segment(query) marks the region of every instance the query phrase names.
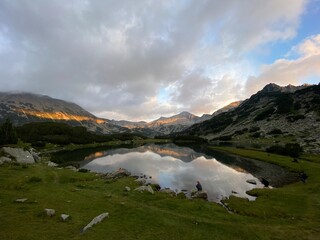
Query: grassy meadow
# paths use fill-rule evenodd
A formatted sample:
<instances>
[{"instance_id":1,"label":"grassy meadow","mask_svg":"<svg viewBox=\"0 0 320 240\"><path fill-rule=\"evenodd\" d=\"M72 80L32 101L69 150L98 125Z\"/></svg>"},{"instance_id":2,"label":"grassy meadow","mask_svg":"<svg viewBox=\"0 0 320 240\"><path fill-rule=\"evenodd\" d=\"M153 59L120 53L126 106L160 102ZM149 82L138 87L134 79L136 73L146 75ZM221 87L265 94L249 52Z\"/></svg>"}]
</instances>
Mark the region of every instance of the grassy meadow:
<instances>
[{"instance_id":1,"label":"grassy meadow","mask_svg":"<svg viewBox=\"0 0 320 240\"><path fill-rule=\"evenodd\" d=\"M153 195L147 192L142 193L132 190L137 186L132 177L123 178L118 180L105 180L99 175L49 167L44 162L28 166L12 164L7 164L0 166L0 239L132 239L320 239L320 162L317 156L304 156L296 163L292 163L292 158L253 150L220 147L214 149L274 163L295 171L305 171L309 176L306 183L299 182L277 189L266 189L252 190L251 194L258 196L257 201L251 202L244 199L233 197L225 201L231 213L218 204L201 200L192 200L169 196L165 193L157 192ZM96 216L107 211L110 217L82 234L81 229L85 226ZM44 214L44 208L54 208L57 214L50 218ZM60 214L67 214L72 217L66 222L60 221ZM15 199L27 198L26 203L16 203ZM130 192L123 191L126 186L132 188Z\"/></svg>"}]
</instances>

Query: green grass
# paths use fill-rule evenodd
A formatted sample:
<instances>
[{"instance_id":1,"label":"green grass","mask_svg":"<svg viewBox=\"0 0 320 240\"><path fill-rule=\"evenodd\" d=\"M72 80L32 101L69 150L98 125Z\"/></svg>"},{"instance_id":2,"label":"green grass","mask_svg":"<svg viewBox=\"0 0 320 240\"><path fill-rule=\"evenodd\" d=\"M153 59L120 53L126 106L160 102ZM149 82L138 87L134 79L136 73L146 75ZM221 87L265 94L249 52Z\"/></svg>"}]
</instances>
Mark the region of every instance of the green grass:
<instances>
[{"instance_id":1,"label":"green grass","mask_svg":"<svg viewBox=\"0 0 320 240\"><path fill-rule=\"evenodd\" d=\"M149 193L141 193L133 191L124 192L124 187L128 186L134 189L137 184L129 177L114 181L107 181L92 173L75 172L65 169L50 168L43 164L24 166L7 164L0 166L0 239L129 239L318 239L320 235L320 168L319 164L308 160L300 160L299 164L290 162L290 158L277 155L267 155L263 152L231 148L219 148L219 150L227 151L279 164L295 170L304 169L309 176L306 185L300 182L278 189L267 189L255 190L251 192L259 197L253 202L233 197L226 201L233 214L228 213L223 207L217 204L200 200L177 199L166 194L157 192L153 195ZM108 212L110 217L83 234L79 231L95 217L104 212ZM45 208L52 208L56 210L56 216L49 218L43 214ZM59 215L63 213L71 215L71 219L66 222L60 222ZM15 204L14 200L19 198L28 198L28 202Z\"/></svg>"}]
</instances>

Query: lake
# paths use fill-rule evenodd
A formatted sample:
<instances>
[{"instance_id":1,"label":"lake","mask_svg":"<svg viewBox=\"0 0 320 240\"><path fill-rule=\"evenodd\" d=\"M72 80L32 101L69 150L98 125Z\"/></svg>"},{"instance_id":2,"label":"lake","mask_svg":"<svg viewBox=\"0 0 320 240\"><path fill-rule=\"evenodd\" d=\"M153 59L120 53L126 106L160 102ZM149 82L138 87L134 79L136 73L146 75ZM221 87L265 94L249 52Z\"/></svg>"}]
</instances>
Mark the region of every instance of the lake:
<instances>
[{"instance_id":1,"label":"lake","mask_svg":"<svg viewBox=\"0 0 320 240\"><path fill-rule=\"evenodd\" d=\"M254 201L255 197L246 194L246 191L256 188L264 187L260 180L238 164L224 164L220 156L220 161L214 157L194 150L188 147L181 147L174 144L165 144L163 145L150 144L134 148L123 148L113 149L95 152L88 155L80 163L80 167L94 172L103 173L115 171L121 168L125 168L133 174L138 176L142 174L152 177L147 180L151 183L157 183L163 188L169 188L177 192L184 191L190 191L194 189L197 181L202 184L203 190L207 192L209 201L219 202L223 199L232 195L247 198ZM247 180L253 180L257 183L256 185L248 183ZM224 160L230 163L230 160Z\"/></svg>"}]
</instances>

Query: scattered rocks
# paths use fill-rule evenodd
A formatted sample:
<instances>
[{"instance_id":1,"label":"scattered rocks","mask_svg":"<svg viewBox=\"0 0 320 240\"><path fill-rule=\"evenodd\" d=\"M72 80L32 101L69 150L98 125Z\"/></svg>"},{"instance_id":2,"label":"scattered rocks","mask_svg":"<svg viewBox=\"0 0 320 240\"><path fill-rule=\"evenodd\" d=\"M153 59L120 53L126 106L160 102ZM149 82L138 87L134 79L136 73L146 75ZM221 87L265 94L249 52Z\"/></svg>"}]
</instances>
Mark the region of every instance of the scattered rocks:
<instances>
[{"instance_id":1,"label":"scattered rocks","mask_svg":"<svg viewBox=\"0 0 320 240\"><path fill-rule=\"evenodd\" d=\"M104 218L108 217L109 215L110 214L106 212L104 213L103 213L98 216L97 215L94 219L93 218L91 222L82 229L82 233L83 233L93 226L94 225L98 223L99 223L104 220Z\"/></svg>"},{"instance_id":2,"label":"scattered rocks","mask_svg":"<svg viewBox=\"0 0 320 240\"><path fill-rule=\"evenodd\" d=\"M191 195L192 198L197 198L207 200L208 198L207 192L203 191L195 191L197 192L192 192Z\"/></svg>"},{"instance_id":3,"label":"scattered rocks","mask_svg":"<svg viewBox=\"0 0 320 240\"><path fill-rule=\"evenodd\" d=\"M127 186L125 187L125 191L130 192L131 190L131 188Z\"/></svg>"},{"instance_id":4,"label":"scattered rocks","mask_svg":"<svg viewBox=\"0 0 320 240\"><path fill-rule=\"evenodd\" d=\"M3 149L4 153L12 157L17 163L28 164L34 164L35 162L34 158L33 157L30 153L31 152L25 151L21 148L17 148L5 147L1 148Z\"/></svg>"},{"instance_id":5,"label":"scattered rocks","mask_svg":"<svg viewBox=\"0 0 320 240\"><path fill-rule=\"evenodd\" d=\"M65 222L66 221L70 219L70 215L65 214L61 214L60 217L61 220Z\"/></svg>"},{"instance_id":6,"label":"scattered rocks","mask_svg":"<svg viewBox=\"0 0 320 240\"><path fill-rule=\"evenodd\" d=\"M46 212L47 216L52 217L55 215L55 210L53 209L45 209L45 214Z\"/></svg>"},{"instance_id":7,"label":"scattered rocks","mask_svg":"<svg viewBox=\"0 0 320 240\"><path fill-rule=\"evenodd\" d=\"M256 180L252 179L250 179L245 182L255 185L257 184Z\"/></svg>"},{"instance_id":8,"label":"scattered rocks","mask_svg":"<svg viewBox=\"0 0 320 240\"><path fill-rule=\"evenodd\" d=\"M154 192L151 186L150 185L146 186L141 186L133 190L142 192L144 191L147 191L151 193L152 194L154 194Z\"/></svg>"},{"instance_id":9,"label":"scattered rocks","mask_svg":"<svg viewBox=\"0 0 320 240\"><path fill-rule=\"evenodd\" d=\"M169 188L163 188L165 189L161 189L160 192L163 192L168 194L172 196L176 196L176 192Z\"/></svg>"},{"instance_id":10,"label":"scattered rocks","mask_svg":"<svg viewBox=\"0 0 320 240\"><path fill-rule=\"evenodd\" d=\"M16 199L15 202L18 203L24 203L29 200L26 198L22 198L20 199Z\"/></svg>"},{"instance_id":11,"label":"scattered rocks","mask_svg":"<svg viewBox=\"0 0 320 240\"><path fill-rule=\"evenodd\" d=\"M64 168L74 171L78 171L76 167L72 166L68 166Z\"/></svg>"}]
</instances>

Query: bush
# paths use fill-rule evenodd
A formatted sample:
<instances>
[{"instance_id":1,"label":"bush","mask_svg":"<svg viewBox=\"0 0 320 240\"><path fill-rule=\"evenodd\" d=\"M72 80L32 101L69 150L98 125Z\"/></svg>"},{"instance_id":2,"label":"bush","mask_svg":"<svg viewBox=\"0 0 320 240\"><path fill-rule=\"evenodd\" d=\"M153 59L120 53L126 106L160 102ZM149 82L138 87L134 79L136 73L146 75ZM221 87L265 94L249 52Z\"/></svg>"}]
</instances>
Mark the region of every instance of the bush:
<instances>
[{"instance_id":1,"label":"bush","mask_svg":"<svg viewBox=\"0 0 320 240\"><path fill-rule=\"evenodd\" d=\"M259 113L254 119L256 121L264 120L265 119L270 116L270 115L274 113L274 108L272 107L270 107L265 110Z\"/></svg>"},{"instance_id":2,"label":"bush","mask_svg":"<svg viewBox=\"0 0 320 240\"><path fill-rule=\"evenodd\" d=\"M40 182L43 180L41 178L34 176L32 176L29 180L28 182L33 183Z\"/></svg>"},{"instance_id":3,"label":"bush","mask_svg":"<svg viewBox=\"0 0 320 240\"><path fill-rule=\"evenodd\" d=\"M289 143L284 146L278 145L276 145L272 146L266 149L267 152L274 153L282 155L285 155L293 157L299 157L303 150L301 146L299 144L295 143Z\"/></svg>"},{"instance_id":4,"label":"bush","mask_svg":"<svg viewBox=\"0 0 320 240\"><path fill-rule=\"evenodd\" d=\"M9 119L5 119L7 120L1 125L0 126L0 145L11 144L15 144L18 142L18 138L15 130L10 120Z\"/></svg>"},{"instance_id":5,"label":"bush","mask_svg":"<svg viewBox=\"0 0 320 240\"><path fill-rule=\"evenodd\" d=\"M291 115L286 117L287 121L290 122L294 122L301 119L305 119L305 116L301 114L297 115Z\"/></svg>"},{"instance_id":6,"label":"bush","mask_svg":"<svg viewBox=\"0 0 320 240\"><path fill-rule=\"evenodd\" d=\"M293 108L293 101L294 103L292 96L288 94L284 94L280 96L279 96L276 101L277 107L277 113L281 114L291 112Z\"/></svg>"},{"instance_id":7,"label":"bush","mask_svg":"<svg viewBox=\"0 0 320 240\"><path fill-rule=\"evenodd\" d=\"M276 128L272 130L267 134L277 135L278 134L282 134L283 132L279 129Z\"/></svg>"}]
</instances>

